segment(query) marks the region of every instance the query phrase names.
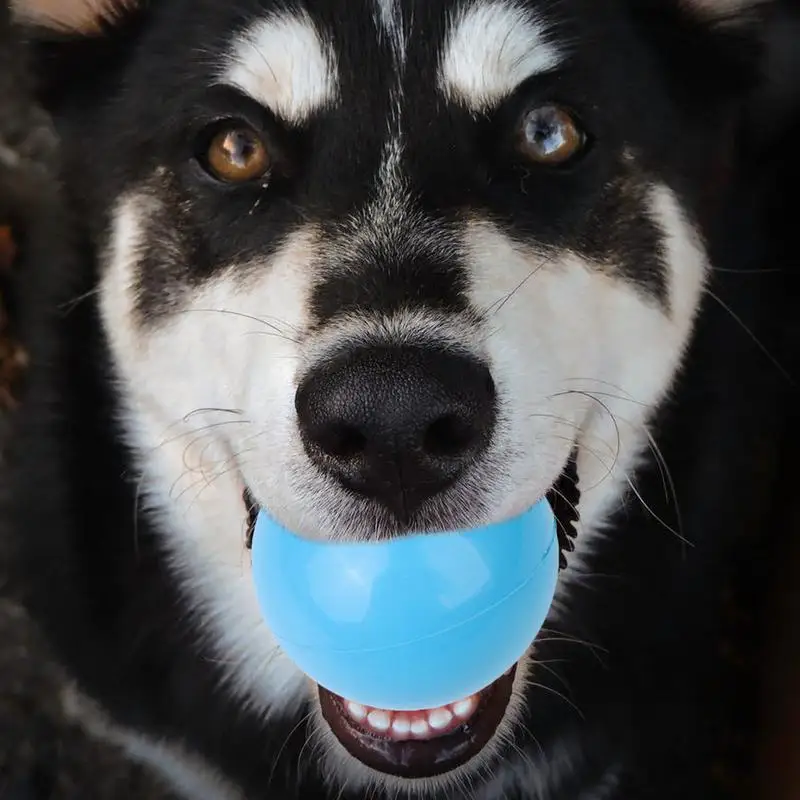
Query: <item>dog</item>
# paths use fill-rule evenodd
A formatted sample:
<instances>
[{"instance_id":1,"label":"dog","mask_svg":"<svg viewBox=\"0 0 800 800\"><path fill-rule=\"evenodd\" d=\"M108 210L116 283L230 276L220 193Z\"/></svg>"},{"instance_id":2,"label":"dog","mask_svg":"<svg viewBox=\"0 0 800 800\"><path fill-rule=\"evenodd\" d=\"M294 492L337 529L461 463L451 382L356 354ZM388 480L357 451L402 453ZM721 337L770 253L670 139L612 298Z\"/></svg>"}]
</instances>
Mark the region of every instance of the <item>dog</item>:
<instances>
[{"instance_id":1,"label":"dog","mask_svg":"<svg viewBox=\"0 0 800 800\"><path fill-rule=\"evenodd\" d=\"M720 789L712 767L721 730L752 703L720 653L728 589L746 561L748 586L767 582L758 560L781 457L789 379L779 357L787 287L768 268L762 213L736 145L742 110L759 79L761 32L772 4L745 0L295 0L13 1L37 68L38 92L60 135L60 178L73 229L61 258L35 261L21 279L21 325L32 363L3 478L5 589L41 627L73 681L61 696L65 714L162 780L178 798L516 798L520 800L710 798ZM259 612L248 563L253 511L262 507L290 528L316 540L373 539L472 527L512 517L546 495L558 513L562 569L550 617L526 656L485 690L441 708L406 712L366 708L311 683L280 650Z\"/></svg>"}]
</instances>

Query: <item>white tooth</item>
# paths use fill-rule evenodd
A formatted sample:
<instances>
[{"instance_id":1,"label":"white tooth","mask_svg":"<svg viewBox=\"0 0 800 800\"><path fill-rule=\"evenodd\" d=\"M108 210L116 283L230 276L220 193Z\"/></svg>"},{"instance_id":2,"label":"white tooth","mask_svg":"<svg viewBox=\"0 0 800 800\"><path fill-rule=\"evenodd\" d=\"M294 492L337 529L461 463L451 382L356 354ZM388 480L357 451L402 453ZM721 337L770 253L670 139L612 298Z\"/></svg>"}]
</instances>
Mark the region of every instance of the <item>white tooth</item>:
<instances>
[{"instance_id":1,"label":"white tooth","mask_svg":"<svg viewBox=\"0 0 800 800\"><path fill-rule=\"evenodd\" d=\"M427 722L423 719L416 719L411 723L410 728L411 731L414 735L421 736L427 735L429 732L429 728Z\"/></svg>"},{"instance_id":2,"label":"white tooth","mask_svg":"<svg viewBox=\"0 0 800 800\"><path fill-rule=\"evenodd\" d=\"M390 715L383 711L374 710L368 713L367 720L372 728L378 731L384 731L388 730L391 724Z\"/></svg>"},{"instance_id":3,"label":"white tooth","mask_svg":"<svg viewBox=\"0 0 800 800\"><path fill-rule=\"evenodd\" d=\"M361 705L351 701L347 701L346 706L349 715L354 719L358 721L364 720L367 716L367 710Z\"/></svg>"},{"instance_id":4,"label":"white tooth","mask_svg":"<svg viewBox=\"0 0 800 800\"><path fill-rule=\"evenodd\" d=\"M453 721L453 716L451 712L444 708L439 708L428 714L428 722L433 729L438 730L442 730L448 726Z\"/></svg>"},{"instance_id":5,"label":"white tooth","mask_svg":"<svg viewBox=\"0 0 800 800\"><path fill-rule=\"evenodd\" d=\"M407 717L399 716L394 719L392 726L393 732L399 735L405 735L409 733L411 729L411 722Z\"/></svg>"},{"instance_id":6,"label":"white tooth","mask_svg":"<svg viewBox=\"0 0 800 800\"><path fill-rule=\"evenodd\" d=\"M474 712L475 702L473 698L469 697L451 705L451 707L456 716L462 719L466 719Z\"/></svg>"}]
</instances>

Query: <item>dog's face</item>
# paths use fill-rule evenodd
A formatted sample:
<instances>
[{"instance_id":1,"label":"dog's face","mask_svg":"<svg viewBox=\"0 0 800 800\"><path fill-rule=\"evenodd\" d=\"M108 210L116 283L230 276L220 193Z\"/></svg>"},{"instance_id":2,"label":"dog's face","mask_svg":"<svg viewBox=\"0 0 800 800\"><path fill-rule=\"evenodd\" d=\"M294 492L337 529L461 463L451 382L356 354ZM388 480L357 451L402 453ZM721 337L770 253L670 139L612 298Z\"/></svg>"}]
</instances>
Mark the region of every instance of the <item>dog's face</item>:
<instances>
[{"instance_id":1,"label":"dog's face","mask_svg":"<svg viewBox=\"0 0 800 800\"><path fill-rule=\"evenodd\" d=\"M244 492L285 524L311 537L372 537L478 525L519 513L548 492L576 452L581 491L579 546L562 581L562 593L648 444L647 420L673 383L693 325L708 268L699 221L723 136L723 36L714 15L741 12L733 3L515 0L209 1L160 0L139 21L137 48L125 62L121 88L102 98L68 144L91 184L100 254L99 303L120 390L122 427L143 471L141 485L178 574L244 702L275 714L294 712L318 694L277 649L258 612L248 567ZM402 715L324 700L315 725L338 776L359 785L376 780L417 787L474 777L513 728L535 663L531 654L517 667L493 724L468 746L454 746L487 714L480 696L436 712ZM99 4L72 2L48 9L65 27L88 27Z\"/></svg>"}]
</instances>

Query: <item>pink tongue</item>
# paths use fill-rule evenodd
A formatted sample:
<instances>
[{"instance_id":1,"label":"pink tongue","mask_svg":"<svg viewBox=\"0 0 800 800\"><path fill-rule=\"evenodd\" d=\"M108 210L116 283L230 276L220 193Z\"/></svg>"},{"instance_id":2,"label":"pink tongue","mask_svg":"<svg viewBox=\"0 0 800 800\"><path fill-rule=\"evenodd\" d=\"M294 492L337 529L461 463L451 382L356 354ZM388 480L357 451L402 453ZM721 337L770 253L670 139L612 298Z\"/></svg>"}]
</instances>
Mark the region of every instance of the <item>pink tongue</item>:
<instances>
[{"instance_id":1,"label":"pink tongue","mask_svg":"<svg viewBox=\"0 0 800 800\"><path fill-rule=\"evenodd\" d=\"M478 694L439 708L414 711L394 711L367 707L344 699L343 704L346 715L361 728L370 733L396 741L432 739L450 733L458 728L472 716L478 708L480 695Z\"/></svg>"}]
</instances>

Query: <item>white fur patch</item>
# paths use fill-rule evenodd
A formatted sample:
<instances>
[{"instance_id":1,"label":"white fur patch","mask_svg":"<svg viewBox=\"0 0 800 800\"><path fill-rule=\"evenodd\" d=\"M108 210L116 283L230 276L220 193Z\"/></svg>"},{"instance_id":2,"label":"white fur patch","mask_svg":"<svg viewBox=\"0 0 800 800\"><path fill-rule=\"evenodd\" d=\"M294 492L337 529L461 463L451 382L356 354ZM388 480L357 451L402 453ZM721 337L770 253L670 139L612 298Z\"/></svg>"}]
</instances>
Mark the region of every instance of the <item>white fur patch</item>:
<instances>
[{"instance_id":1,"label":"white fur patch","mask_svg":"<svg viewBox=\"0 0 800 800\"><path fill-rule=\"evenodd\" d=\"M256 23L244 34L237 37L227 62L221 69L221 80L241 90L290 123L298 124L303 122L312 114L337 100L339 88L338 68L333 48L325 40L309 16L301 12L272 15Z\"/></svg>"},{"instance_id":2,"label":"white fur patch","mask_svg":"<svg viewBox=\"0 0 800 800\"><path fill-rule=\"evenodd\" d=\"M482 0L465 7L451 20L441 59L438 80L439 88L449 100L465 103L469 108L478 111L492 107L511 93L527 78L553 70L561 63L562 53L547 39L547 26L531 10L513 0Z\"/></svg>"},{"instance_id":3,"label":"white fur patch","mask_svg":"<svg viewBox=\"0 0 800 800\"><path fill-rule=\"evenodd\" d=\"M692 330L707 274L706 255L693 227L687 222L673 193L664 186L653 186L650 195L651 216L663 233L668 271L670 311L667 315L655 301L649 303L635 286L571 255L519 252L505 236L484 223L476 224L469 238L474 284L472 300L488 312L489 333L485 345L490 354L495 381L502 393L505 421L494 445L504 447L509 489L495 503L498 515L509 515L546 491L555 479L574 442L579 446L578 469L581 491L580 528L576 549L562 578L555 609L560 609L571 580L582 574L585 558L591 551L608 515L630 494L636 494L633 472L652 442L647 426L652 414L673 383ZM665 529L665 535L680 535ZM490 267L502 263L503 270Z\"/></svg>"},{"instance_id":4,"label":"white fur patch","mask_svg":"<svg viewBox=\"0 0 800 800\"><path fill-rule=\"evenodd\" d=\"M306 679L280 651L261 617L251 579L249 556L244 546L245 514L242 499L242 472L273 475L279 480L299 444L292 442L294 375L298 357L295 338L302 325L312 233L296 235L270 263L259 265L254 274L269 274L269 279L252 288L240 275L245 266L234 267L191 296L189 302L152 333L142 332L135 321L133 288L140 245L146 235L148 220L160 212L159 202L143 193L124 198L117 209L100 296L104 323L114 355L124 406L122 424L139 460L141 498L152 513L168 553L206 635L211 658L220 662L228 674L233 691L262 714L296 712L306 698Z\"/></svg>"}]
</instances>

